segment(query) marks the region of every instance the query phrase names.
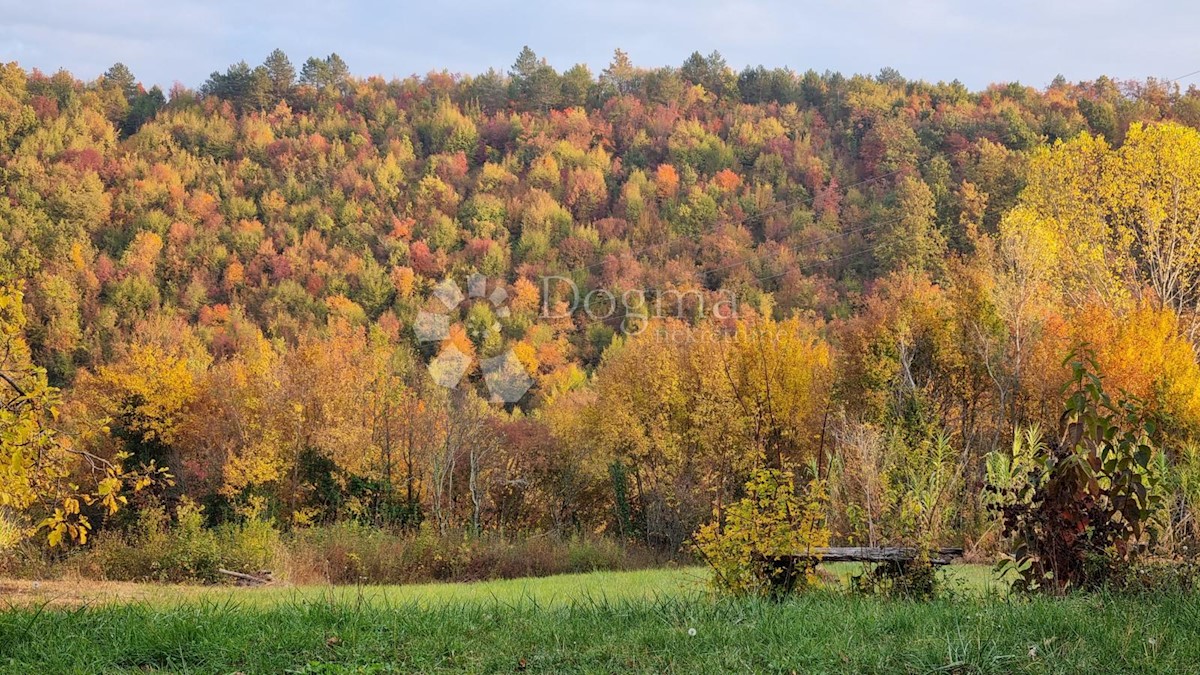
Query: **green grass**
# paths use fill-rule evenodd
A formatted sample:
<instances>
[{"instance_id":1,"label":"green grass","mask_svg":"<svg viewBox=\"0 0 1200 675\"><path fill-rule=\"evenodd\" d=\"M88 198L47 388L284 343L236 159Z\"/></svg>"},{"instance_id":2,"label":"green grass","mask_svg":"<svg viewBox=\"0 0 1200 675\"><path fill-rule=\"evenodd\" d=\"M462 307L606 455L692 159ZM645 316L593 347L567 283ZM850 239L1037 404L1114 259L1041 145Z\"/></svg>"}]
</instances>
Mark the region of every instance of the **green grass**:
<instances>
[{"instance_id":1,"label":"green grass","mask_svg":"<svg viewBox=\"0 0 1200 675\"><path fill-rule=\"evenodd\" d=\"M194 602L198 600L217 602L235 600L246 605L265 606L311 601L362 604L376 606L414 605L425 608L467 603L485 603L542 607L595 601L600 602L700 595L705 591L708 572L699 567L621 572L600 572L466 583L439 583L373 586L309 586L241 589L215 587L175 599L164 597L167 602Z\"/></svg>"},{"instance_id":2,"label":"green grass","mask_svg":"<svg viewBox=\"0 0 1200 675\"><path fill-rule=\"evenodd\" d=\"M592 574L529 580L431 586L323 589L309 588L246 591L212 590L182 601L107 605L81 609L19 608L0 613L0 670L7 672L514 672L792 672L1191 672L1200 658L1200 598L1185 596L1127 598L1097 595L1060 599L1005 600L994 594L975 593L969 580L986 581L978 568L952 570L964 578L967 592L932 602L885 600L821 591L781 603L713 599L700 592L701 574L695 569Z\"/></svg>"},{"instance_id":3,"label":"green grass","mask_svg":"<svg viewBox=\"0 0 1200 675\"><path fill-rule=\"evenodd\" d=\"M159 591L139 594L139 598L152 604L173 604L204 601L220 603L231 601L250 606L266 606L316 600L327 602L397 605L410 604L426 608L458 603L489 602L507 604L530 604L541 607L582 602L691 597L705 594L710 571L702 566L619 572L600 572L466 583L437 583L398 585L331 586L327 585L248 588L213 586L140 585L138 589L151 588ZM991 567L980 565L953 565L942 571L947 589L970 595L986 595L995 588ZM858 564L836 563L823 566L845 585L851 575L860 571ZM121 595L115 593L96 601L121 602Z\"/></svg>"}]
</instances>

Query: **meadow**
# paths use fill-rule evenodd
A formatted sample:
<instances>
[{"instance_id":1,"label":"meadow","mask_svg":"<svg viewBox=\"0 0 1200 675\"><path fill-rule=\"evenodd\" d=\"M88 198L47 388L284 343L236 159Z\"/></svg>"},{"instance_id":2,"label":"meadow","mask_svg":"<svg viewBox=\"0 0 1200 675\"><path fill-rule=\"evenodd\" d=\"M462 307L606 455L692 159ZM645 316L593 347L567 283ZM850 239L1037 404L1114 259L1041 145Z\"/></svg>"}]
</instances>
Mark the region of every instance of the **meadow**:
<instances>
[{"instance_id":1,"label":"meadow","mask_svg":"<svg viewBox=\"0 0 1200 675\"><path fill-rule=\"evenodd\" d=\"M63 587L50 584L31 590L0 614L0 669L4 672L611 672L1184 672L1200 660L1200 646L1192 638L1200 629L1200 600L1189 595L1131 596L1092 594L1059 599L1008 596L995 587L985 566L956 566L948 571L947 595L929 602L852 595L833 585L779 603L754 599L716 599L704 592L705 570L696 568L586 574L475 583L402 586L235 588L110 584L104 594L69 602L48 602ZM840 578L852 570L847 566L831 566Z\"/></svg>"},{"instance_id":2,"label":"meadow","mask_svg":"<svg viewBox=\"0 0 1200 675\"><path fill-rule=\"evenodd\" d=\"M974 90L954 81L759 66L735 72L717 50L673 66L638 66L619 48L605 69L557 68L525 45L509 70L388 78L352 69L336 52L295 63L279 48L254 67L242 59L196 86L147 87L121 62L99 75L0 63L0 670L11 672L1172 672L1197 670L1200 515L1200 89L1171 79L1055 81L1042 90L1010 80ZM853 543L917 549L886 595L851 587L841 566L779 603L758 596L791 591L800 552ZM930 557L948 546L976 561L1015 557L1013 595L983 567L953 566L935 594ZM261 589L225 587L231 572L280 580ZM704 560L725 592L710 594L706 569L661 565Z\"/></svg>"}]
</instances>

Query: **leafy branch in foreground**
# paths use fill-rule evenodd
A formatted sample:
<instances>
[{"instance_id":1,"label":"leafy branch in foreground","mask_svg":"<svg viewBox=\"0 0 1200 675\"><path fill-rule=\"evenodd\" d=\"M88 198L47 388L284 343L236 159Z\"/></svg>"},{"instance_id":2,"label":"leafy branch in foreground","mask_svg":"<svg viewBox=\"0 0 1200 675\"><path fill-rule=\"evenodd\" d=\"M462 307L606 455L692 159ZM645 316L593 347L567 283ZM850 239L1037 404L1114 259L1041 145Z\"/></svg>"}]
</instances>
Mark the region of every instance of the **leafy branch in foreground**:
<instances>
[{"instance_id":1,"label":"leafy branch in foreground","mask_svg":"<svg viewBox=\"0 0 1200 675\"><path fill-rule=\"evenodd\" d=\"M45 370L30 364L29 351L23 336L24 318L22 293L13 285L0 285L0 387L6 391L0 397L0 505L23 520L23 536L34 536L45 531L46 543L53 548L74 542L85 544L94 525L88 514L114 514L127 503L126 493L140 491L155 481L171 481L165 469L149 464L131 472L123 466L124 455L106 458L75 448L69 438L57 432L53 425L58 417L60 398L58 389L48 384Z\"/></svg>"}]
</instances>

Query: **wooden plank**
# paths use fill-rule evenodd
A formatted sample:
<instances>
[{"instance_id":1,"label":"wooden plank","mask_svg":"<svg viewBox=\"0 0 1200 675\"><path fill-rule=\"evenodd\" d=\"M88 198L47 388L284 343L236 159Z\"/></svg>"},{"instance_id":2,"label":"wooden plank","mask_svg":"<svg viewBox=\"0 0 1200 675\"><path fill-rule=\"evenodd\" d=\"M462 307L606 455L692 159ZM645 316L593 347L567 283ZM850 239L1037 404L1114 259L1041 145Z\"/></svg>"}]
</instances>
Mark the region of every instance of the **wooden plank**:
<instances>
[{"instance_id":1,"label":"wooden plank","mask_svg":"<svg viewBox=\"0 0 1200 675\"><path fill-rule=\"evenodd\" d=\"M822 562L871 562L875 563L892 562L908 562L916 558L917 549L909 547L825 547L813 549L811 553L800 553L795 556L801 559L818 559ZM937 565L945 565L950 563L950 558L961 556L964 551L960 548L942 548L937 551L938 557L932 559L931 563Z\"/></svg>"},{"instance_id":2,"label":"wooden plank","mask_svg":"<svg viewBox=\"0 0 1200 675\"><path fill-rule=\"evenodd\" d=\"M218 573L230 576L238 580L239 583L245 583L253 585L261 585L270 584L272 580L269 572L260 572L260 574L265 574L265 577L258 577L251 575L228 570L222 568L218 568Z\"/></svg>"}]
</instances>

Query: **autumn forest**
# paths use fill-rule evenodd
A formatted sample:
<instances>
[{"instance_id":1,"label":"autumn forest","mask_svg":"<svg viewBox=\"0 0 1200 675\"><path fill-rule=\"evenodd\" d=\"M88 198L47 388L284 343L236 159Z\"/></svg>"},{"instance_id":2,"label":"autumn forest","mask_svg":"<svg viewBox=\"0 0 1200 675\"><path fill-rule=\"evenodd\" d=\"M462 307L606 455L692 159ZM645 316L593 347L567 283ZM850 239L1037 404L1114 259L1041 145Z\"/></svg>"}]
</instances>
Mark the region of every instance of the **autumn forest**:
<instances>
[{"instance_id":1,"label":"autumn forest","mask_svg":"<svg viewBox=\"0 0 1200 675\"><path fill-rule=\"evenodd\" d=\"M767 483L802 491L806 524L821 523L817 544L957 546L990 561L1029 517L1016 474L1053 453L1095 406L1113 426L1096 441L1121 450L1127 421L1145 431L1119 466L1096 452L1096 488L1079 487L1130 529L1102 546L1183 551L1200 533L1200 90L1165 80L1002 83L975 92L956 82L913 81L888 68L873 76L729 67L719 53L694 54L678 67L639 68L620 49L599 74L580 64L561 71L525 47L509 70L390 79L357 76L337 54L294 63L278 49L259 66L243 62L215 72L198 88L147 89L120 63L94 81L0 65L0 534L11 568L92 556L104 575L134 565L124 542L185 535L224 568L249 569L265 564L243 549L271 541L327 541L342 527L403 537L586 541L657 559L717 554L726 519ZM194 578L195 556L129 578ZM325 550L346 578L370 575L330 545ZM522 385L498 389L491 367L502 368Z\"/></svg>"}]
</instances>

